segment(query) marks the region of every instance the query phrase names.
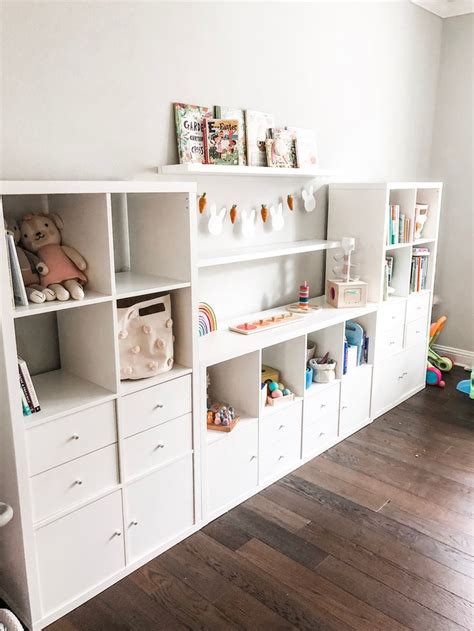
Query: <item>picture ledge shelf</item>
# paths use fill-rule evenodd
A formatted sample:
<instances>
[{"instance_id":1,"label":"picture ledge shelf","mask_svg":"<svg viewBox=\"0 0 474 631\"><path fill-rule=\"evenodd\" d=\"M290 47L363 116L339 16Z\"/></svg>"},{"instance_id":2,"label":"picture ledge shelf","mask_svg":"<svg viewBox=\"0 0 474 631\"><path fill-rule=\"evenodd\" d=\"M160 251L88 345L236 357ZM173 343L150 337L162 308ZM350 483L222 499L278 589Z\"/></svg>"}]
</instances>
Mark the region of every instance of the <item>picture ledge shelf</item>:
<instances>
[{"instance_id":1,"label":"picture ledge shelf","mask_svg":"<svg viewBox=\"0 0 474 631\"><path fill-rule=\"evenodd\" d=\"M201 254L199 260L199 267L202 268L254 260L278 257L287 255L304 253L331 249L339 247L341 242L316 239L303 240L279 243L273 243L261 245L256 245L229 249L220 255L219 253Z\"/></svg>"},{"instance_id":2,"label":"picture ledge shelf","mask_svg":"<svg viewBox=\"0 0 474 631\"><path fill-rule=\"evenodd\" d=\"M158 168L158 173L165 175L226 175L233 176L237 175L244 176L285 177L302 177L306 178L327 177L335 175L335 171L331 170L312 168L297 168L275 167L233 165L221 165L190 163L185 164L165 165Z\"/></svg>"}]
</instances>

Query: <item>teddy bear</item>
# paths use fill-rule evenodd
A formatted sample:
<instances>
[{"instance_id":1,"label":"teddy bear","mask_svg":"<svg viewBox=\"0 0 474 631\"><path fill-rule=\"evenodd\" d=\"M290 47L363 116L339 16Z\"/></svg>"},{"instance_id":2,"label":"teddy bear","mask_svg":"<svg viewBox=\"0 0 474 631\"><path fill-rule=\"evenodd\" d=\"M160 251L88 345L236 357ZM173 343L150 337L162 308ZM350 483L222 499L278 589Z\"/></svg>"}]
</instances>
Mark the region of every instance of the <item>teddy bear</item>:
<instances>
[{"instance_id":1,"label":"teddy bear","mask_svg":"<svg viewBox=\"0 0 474 631\"><path fill-rule=\"evenodd\" d=\"M71 297L76 300L84 299L83 285L87 282L87 276L83 273L87 266L86 261L74 248L62 244L61 231L64 225L62 219L55 213L42 212L42 213L25 215L20 223L21 243L25 249L39 257L39 262L36 268L40 275L40 283L42 287L52 289L56 294L56 298L61 301L66 301Z\"/></svg>"},{"instance_id":2,"label":"teddy bear","mask_svg":"<svg viewBox=\"0 0 474 631\"><path fill-rule=\"evenodd\" d=\"M36 255L20 247L20 228L18 222L12 217L4 220L6 232L12 235L15 243L18 260L23 281L28 299L32 303L40 304L46 301L52 301L56 299L56 295L53 289L49 288L43 288L40 283L39 274L36 268L40 261Z\"/></svg>"}]
</instances>

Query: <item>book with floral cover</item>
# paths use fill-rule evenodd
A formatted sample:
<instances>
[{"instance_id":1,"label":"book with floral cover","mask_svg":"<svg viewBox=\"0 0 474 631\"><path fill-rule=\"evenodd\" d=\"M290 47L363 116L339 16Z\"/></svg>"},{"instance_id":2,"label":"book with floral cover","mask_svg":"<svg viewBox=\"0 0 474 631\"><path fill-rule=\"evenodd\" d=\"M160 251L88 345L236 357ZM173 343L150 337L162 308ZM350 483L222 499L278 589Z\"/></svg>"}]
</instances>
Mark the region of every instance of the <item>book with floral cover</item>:
<instances>
[{"instance_id":1,"label":"book with floral cover","mask_svg":"<svg viewBox=\"0 0 474 631\"><path fill-rule=\"evenodd\" d=\"M204 163L203 120L212 117L212 113L211 108L181 103L174 103L177 141L178 154L180 163Z\"/></svg>"},{"instance_id":2,"label":"book with floral cover","mask_svg":"<svg viewBox=\"0 0 474 631\"><path fill-rule=\"evenodd\" d=\"M245 115L244 110L225 106L215 106L215 118L219 119L236 119L239 124L238 138L239 160L240 165L247 165L246 142Z\"/></svg>"},{"instance_id":3,"label":"book with floral cover","mask_svg":"<svg viewBox=\"0 0 474 631\"><path fill-rule=\"evenodd\" d=\"M239 165L239 155L238 138L239 124L237 119L205 119L204 128L204 140L205 162L209 164L230 165Z\"/></svg>"},{"instance_id":4,"label":"book with floral cover","mask_svg":"<svg viewBox=\"0 0 474 631\"><path fill-rule=\"evenodd\" d=\"M247 147L247 164L251 166L267 166L266 149L265 142L270 136L270 130L274 124L274 120L273 115L252 110L245 110L246 133Z\"/></svg>"}]
</instances>

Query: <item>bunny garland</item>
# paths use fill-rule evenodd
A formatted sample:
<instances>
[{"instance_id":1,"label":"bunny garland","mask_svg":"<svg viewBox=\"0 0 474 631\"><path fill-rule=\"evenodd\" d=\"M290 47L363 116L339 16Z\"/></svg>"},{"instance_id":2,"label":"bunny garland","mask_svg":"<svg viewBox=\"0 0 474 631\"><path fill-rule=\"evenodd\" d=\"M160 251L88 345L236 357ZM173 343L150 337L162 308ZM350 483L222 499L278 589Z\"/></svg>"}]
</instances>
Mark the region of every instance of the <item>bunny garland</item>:
<instances>
[{"instance_id":1,"label":"bunny garland","mask_svg":"<svg viewBox=\"0 0 474 631\"><path fill-rule=\"evenodd\" d=\"M304 207L307 212L313 212L316 206L316 201L314 196L314 192L313 185L311 185L307 192L305 188L302 189L302 196L304 203Z\"/></svg>"},{"instance_id":2,"label":"bunny garland","mask_svg":"<svg viewBox=\"0 0 474 631\"><path fill-rule=\"evenodd\" d=\"M222 207L218 214L217 211L216 203L212 203L210 209L211 216L208 222L208 229L209 233L215 236L219 236L222 232L223 228L223 221L228 208Z\"/></svg>"},{"instance_id":3,"label":"bunny garland","mask_svg":"<svg viewBox=\"0 0 474 631\"><path fill-rule=\"evenodd\" d=\"M256 210L252 209L251 211L243 210L241 214L242 224L241 230L243 238L252 238L255 234L255 226Z\"/></svg>"},{"instance_id":4,"label":"bunny garland","mask_svg":"<svg viewBox=\"0 0 474 631\"><path fill-rule=\"evenodd\" d=\"M280 231L284 228L283 208L283 204L279 203L276 211L273 205L270 208L270 212L272 224L273 231Z\"/></svg>"}]
</instances>

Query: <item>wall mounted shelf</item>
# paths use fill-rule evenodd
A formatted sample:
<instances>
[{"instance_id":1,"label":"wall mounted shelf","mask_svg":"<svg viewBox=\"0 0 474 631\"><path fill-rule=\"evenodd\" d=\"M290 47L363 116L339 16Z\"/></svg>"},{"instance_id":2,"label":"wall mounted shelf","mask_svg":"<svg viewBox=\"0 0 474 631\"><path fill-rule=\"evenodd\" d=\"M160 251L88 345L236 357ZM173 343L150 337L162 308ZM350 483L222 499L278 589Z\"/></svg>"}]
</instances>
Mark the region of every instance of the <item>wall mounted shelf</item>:
<instances>
[{"instance_id":1,"label":"wall mounted shelf","mask_svg":"<svg viewBox=\"0 0 474 631\"><path fill-rule=\"evenodd\" d=\"M249 166L239 165L233 166L205 164L190 163L184 164L166 165L158 167L158 173L165 175L203 175L252 176L275 177L299 177L306 178L329 177L335 174L334 170L317 169L309 168L288 168Z\"/></svg>"}]
</instances>

